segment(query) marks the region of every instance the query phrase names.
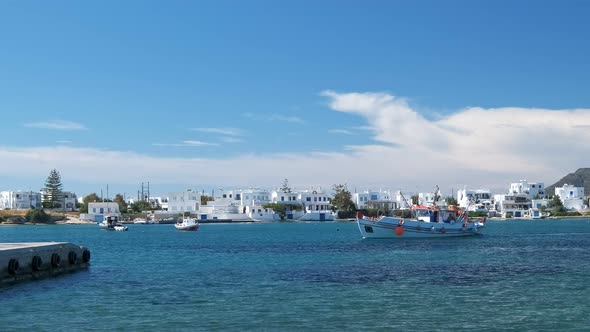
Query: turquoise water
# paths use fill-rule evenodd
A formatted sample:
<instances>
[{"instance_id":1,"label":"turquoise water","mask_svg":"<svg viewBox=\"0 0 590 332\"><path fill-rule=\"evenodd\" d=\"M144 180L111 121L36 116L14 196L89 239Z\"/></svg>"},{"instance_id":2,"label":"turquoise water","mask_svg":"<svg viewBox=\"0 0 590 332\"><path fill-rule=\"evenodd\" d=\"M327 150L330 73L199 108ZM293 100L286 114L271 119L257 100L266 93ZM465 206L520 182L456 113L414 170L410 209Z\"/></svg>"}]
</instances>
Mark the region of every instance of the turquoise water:
<instances>
[{"instance_id":1,"label":"turquoise water","mask_svg":"<svg viewBox=\"0 0 590 332\"><path fill-rule=\"evenodd\" d=\"M355 223L303 223L203 224L197 232L179 232L171 225L129 225L129 232L106 232L93 225L0 227L0 242L41 241L67 241L89 247L93 253L89 270L63 276L0 288L0 329L8 331L141 330L191 331L196 330L451 330L456 331L467 330L590 330L590 219L569 220L509 221L488 221L486 236L473 238L390 240L362 240Z\"/></svg>"}]
</instances>

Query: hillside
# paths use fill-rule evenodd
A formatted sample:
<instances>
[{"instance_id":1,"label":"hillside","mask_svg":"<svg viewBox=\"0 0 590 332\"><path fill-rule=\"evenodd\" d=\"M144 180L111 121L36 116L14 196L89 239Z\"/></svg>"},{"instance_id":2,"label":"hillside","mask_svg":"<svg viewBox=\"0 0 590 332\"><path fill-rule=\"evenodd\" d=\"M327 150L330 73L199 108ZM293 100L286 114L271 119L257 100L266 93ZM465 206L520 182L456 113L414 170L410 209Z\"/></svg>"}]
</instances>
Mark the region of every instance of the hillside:
<instances>
[{"instance_id":1,"label":"hillside","mask_svg":"<svg viewBox=\"0 0 590 332\"><path fill-rule=\"evenodd\" d=\"M555 188L563 186L565 184L569 184L573 185L577 187L584 187L584 191L585 195L590 195L590 168L581 168L576 171L565 176L554 184L550 186L546 187L546 192L548 196L553 196L555 193Z\"/></svg>"}]
</instances>

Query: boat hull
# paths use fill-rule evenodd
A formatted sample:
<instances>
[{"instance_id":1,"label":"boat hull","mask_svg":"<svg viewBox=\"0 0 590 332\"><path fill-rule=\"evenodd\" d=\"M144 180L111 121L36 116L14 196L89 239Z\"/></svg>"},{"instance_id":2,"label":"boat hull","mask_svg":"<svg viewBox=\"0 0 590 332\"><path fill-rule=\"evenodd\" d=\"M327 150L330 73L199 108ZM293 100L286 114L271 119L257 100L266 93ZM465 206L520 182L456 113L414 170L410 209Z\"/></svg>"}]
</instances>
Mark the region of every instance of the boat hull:
<instances>
[{"instance_id":1,"label":"boat hull","mask_svg":"<svg viewBox=\"0 0 590 332\"><path fill-rule=\"evenodd\" d=\"M179 225L175 225L176 229L182 231L194 231L198 230L199 225L193 225L187 226Z\"/></svg>"},{"instance_id":2,"label":"boat hull","mask_svg":"<svg viewBox=\"0 0 590 332\"><path fill-rule=\"evenodd\" d=\"M434 223L417 220L407 220L390 217L384 217L373 220L367 217L356 218L359 230L364 238L393 238L397 239L404 238L434 238L461 237L481 235L484 227L484 223L478 222L473 222L463 223L459 222L451 223Z\"/></svg>"}]
</instances>

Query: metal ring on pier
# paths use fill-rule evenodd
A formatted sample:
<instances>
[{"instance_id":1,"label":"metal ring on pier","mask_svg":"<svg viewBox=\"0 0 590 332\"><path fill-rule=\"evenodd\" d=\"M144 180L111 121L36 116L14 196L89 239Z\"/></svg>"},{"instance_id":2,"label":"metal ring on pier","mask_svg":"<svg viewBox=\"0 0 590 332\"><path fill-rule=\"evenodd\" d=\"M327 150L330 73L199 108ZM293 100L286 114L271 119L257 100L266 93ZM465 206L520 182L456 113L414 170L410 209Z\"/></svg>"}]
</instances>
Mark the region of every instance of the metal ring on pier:
<instances>
[{"instance_id":1,"label":"metal ring on pier","mask_svg":"<svg viewBox=\"0 0 590 332\"><path fill-rule=\"evenodd\" d=\"M82 254L82 259L84 263L88 263L91 257L91 254L89 250L88 249L84 249L83 253Z\"/></svg>"},{"instance_id":2,"label":"metal ring on pier","mask_svg":"<svg viewBox=\"0 0 590 332\"><path fill-rule=\"evenodd\" d=\"M42 258L39 256L35 255L32 260L32 264L31 265L33 270L36 271L40 271L42 266Z\"/></svg>"},{"instance_id":3,"label":"metal ring on pier","mask_svg":"<svg viewBox=\"0 0 590 332\"><path fill-rule=\"evenodd\" d=\"M9 274L14 275L15 275L19 268L19 264L20 266L18 259L13 258L9 260L8 266L8 270Z\"/></svg>"},{"instance_id":4,"label":"metal ring on pier","mask_svg":"<svg viewBox=\"0 0 590 332\"><path fill-rule=\"evenodd\" d=\"M55 253L53 253L51 257L51 263L52 267L59 267L61 262L61 258L59 254Z\"/></svg>"},{"instance_id":5,"label":"metal ring on pier","mask_svg":"<svg viewBox=\"0 0 590 332\"><path fill-rule=\"evenodd\" d=\"M68 260L71 265L76 264L77 260L77 256L76 252L72 251L71 250L68 254Z\"/></svg>"}]
</instances>

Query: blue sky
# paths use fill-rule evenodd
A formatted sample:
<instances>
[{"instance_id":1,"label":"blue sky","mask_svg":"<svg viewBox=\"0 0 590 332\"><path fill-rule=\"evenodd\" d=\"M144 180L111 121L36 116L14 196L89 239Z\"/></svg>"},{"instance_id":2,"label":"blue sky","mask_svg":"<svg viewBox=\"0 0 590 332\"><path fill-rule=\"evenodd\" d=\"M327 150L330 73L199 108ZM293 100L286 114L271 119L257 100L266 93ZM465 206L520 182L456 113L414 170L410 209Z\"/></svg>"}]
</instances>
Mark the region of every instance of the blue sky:
<instances>
[{"instance_id":1,"label":"blue sky","mask_svg":"<svg viewBox=\"0 0 590 332\"><path fill-rule=\"evenodd\" d=\"M152 181L155 192L199 188L262 186L279 186L285 177L295 186L330 186L335 183L348 183L350 187L429 190L436 184L449 187L464 186L502 188L522 178L550 183L588 163L588 148L578 142L590 138L582 130L590 120L590 54L588 41L590 3L583 1L152 1L55 2L0 1L0 101L2 142L0 146L0 190L24 190L41 188L51 167L60 169L66 188L84 194L99 190L108 182L114 191L134 192L142 181ZM494 121L494 127L481 136L445 137L446 130L423 141L423 135L461 122L463 128L485 128ZM510 148L482 154L507 135ZM568 160L548 160L565 149L573 156ZM466 157L474 161L472 165L453 162Z\"/></svg>"}]
</instances>

